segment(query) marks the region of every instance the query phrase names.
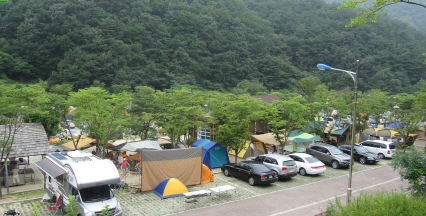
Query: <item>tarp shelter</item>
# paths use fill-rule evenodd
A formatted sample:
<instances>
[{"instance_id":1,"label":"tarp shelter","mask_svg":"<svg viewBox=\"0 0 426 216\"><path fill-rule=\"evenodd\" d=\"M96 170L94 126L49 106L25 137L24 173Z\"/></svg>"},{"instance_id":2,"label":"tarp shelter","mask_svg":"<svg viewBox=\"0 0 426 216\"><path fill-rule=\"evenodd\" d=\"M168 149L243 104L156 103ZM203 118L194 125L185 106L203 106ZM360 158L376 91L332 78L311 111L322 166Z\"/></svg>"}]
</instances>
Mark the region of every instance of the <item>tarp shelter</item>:
<instances>
[{"instance_id":1,"label":"tarp shelter","mask_svg":"<svg viewBox=\"0 0 426 216\"><path fill-rule=\"evenodd\" d=\"M264 154L268 153L267 152L266 148L262 142L256 141L250 143L250 141L247 141L246 140L244 149L239 152L238 157L243 158L252 157ZM228 153L232 155L235 155L235 151L231 150Z\"/></svg>"},{"instance_id":2,"label":"tarp shelter","mask_svg":"<svg viewBox=\"0 0 426 216\"><path fill-rule=\"evenodd\" d=\"M160 150L162 149L158 143L158 141L156 140L142 140L138 141L130 142L123 143L113 147L108 147L108 149L113 150L128 151L132 151L136 152L138 148L139 149L155 149Z\"/></svg>"},{"instance_id":3,"label":"tarp shelter","mask_svg":"<svg viewBox=\"0 0 426 216\"><path fill-rule=\"evenodd\" d=\"M208 182L213 182L214 180L213 175L209 167L207 167L204 163L202 166L202 177L201 184L210 183Z\"/></svg>"},{"instance_id":4,"label":"tarp shelter","mask_svg":"<svg viewBox=\"0 0 426 216\"><path fill-rule=\"evenodd\" d=\"M147 150L141 151L141 191L149 191L155 189L158 184L167 178L177 178L185 185L196 185L201 183L202 175L202 160L203 148L199 147L194 148L162 150Z\"/></svg>"},{"instance_id":5,"label":"tarp shelter","mask_svg":"<svg viewBox=\"0 0 426 216\"><path fill-rule=\"evenodd\" d=\"M207 139L200 139L198 140L192 144L192 147L203 147L203 163L211 169L218 168L219 168L223 165L229 163L229 159L226 147L223 146L216 142L211 141Z\"/></svg>"},{"instance_id":6,"label":"tarp shelter","mask_svg":"<svg viewBox=\"0 0 426 216\"><path fill-rule=\"evenodd\" d=\"M60 146L62 149L67 150L74 150L83 148L89 146L91 143L95 143L96 141L96 140L86 136L82 135L81 136L79 142L78 140L77 148L75 148L74 143L72 140L68 142L61 145ZM77 140L74 141L77 143Z\"/></svg>"},{"instance_id":7,"label":"tarp shelter","mask_svg":"<svg viewBox=\"0 0 426 216\"><path fill-rule=\"evenodd\" d=\"M187 193L189 191L186 187L182 182L175 178L168 178L157 184L159 185L155 188L154 193L158 195L162 199L183 196L183 193Z\"/></svg>"},{"instance_id":8,"label":"tarp shelter","mask_svg":"<svg viewBox=\"0 0 426 216\"><path fill-rule=\"evenodd\" d=\"M315 141L322 140L321 138L308 133L306 133L302 131L292 131L290 134L289 138L292 142L297 143L302 143Z\"/></svg>"}]
</instances>

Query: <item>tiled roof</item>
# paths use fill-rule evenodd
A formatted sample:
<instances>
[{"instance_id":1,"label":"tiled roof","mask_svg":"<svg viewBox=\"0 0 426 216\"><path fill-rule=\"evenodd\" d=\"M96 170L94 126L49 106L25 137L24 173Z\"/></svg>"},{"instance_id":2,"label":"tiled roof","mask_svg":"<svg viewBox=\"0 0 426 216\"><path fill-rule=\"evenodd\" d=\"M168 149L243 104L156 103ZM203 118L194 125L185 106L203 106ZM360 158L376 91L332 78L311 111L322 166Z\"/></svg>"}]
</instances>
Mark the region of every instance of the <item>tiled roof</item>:
<instances>
[{"instance_id":1,"label":"tiled roof","mask_svg":"<svg viewBox=\"0 0 426 216\"><path fill-rule=\"evenodd\" d=\"M261 99L264 102L272 104L272 102L276 100L281 101L281 97L280 99L277 95L259 95L255 96L252 96L252 97Z\"/></svg>"},{"instance_id":2,"label":"tiled roof","mask_svg":"<svg viewBox=\"0 0 426 216\"><path fill-rule=\"evenodd\" d=\"M16 132L14 140L12 147L12 151L9 155L9 157L23 157L37 155L44 155L48 153L49 149L49 145L47 136L44 128L42 124L38 123L23 123ZM5 125L0 125L0 140L4 140ZM6 136L8 131L7 127Z\"/></svg>"}]
</instances>

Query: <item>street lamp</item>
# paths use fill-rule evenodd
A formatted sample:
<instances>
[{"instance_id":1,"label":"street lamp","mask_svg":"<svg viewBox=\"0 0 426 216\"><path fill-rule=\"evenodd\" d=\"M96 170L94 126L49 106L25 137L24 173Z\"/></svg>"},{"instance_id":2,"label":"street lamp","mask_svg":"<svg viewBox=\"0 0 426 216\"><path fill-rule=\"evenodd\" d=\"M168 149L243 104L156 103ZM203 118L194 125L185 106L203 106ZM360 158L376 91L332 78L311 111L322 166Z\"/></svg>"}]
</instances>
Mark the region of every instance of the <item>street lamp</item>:
<instances>
[{"instance_id":1,"label":"street lamp","mask_svg":"<svg viewBox=\"0 0 426 216\"><path fill-rule=\"evenodd\" d=\"M353 112L352 129L351 151L351 158L350 162L349 175L348 179L349 179L347 191L347 202L348 204L351 200L352 184L353 156L355 141L355 135L356 117L357 97L357 86L359 67L359 60L356 60L357 69L356 72L354 72L346 70L334 68L329 66L325 64L317 64L318 69L321 70L332 70L344 72L350 75L352 78L354 82L354 108Z\"/></svg>"}]
</instances>

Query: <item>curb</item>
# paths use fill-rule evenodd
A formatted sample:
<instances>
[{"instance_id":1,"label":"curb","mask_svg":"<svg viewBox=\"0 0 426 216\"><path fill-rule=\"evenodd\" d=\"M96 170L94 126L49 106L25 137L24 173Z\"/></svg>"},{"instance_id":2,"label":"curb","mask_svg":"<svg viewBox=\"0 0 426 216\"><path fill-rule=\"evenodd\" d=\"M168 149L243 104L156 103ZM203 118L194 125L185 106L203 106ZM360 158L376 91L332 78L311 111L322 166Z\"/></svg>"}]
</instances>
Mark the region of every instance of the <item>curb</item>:
<instances>
[{"instance_id":1,"label":"curb","mask_svg":"<svg viewBox=\"0 0 426 216\"><path fill-rule=\"evenodd\" d=\"M18 200L7 202L4 203L3 201L0 205L5 205L14 203L23 202L35 200L40 199L42 199L42 197L36 197L38 198L33 198L22 200Z\"/></svg>"}]
</instances>

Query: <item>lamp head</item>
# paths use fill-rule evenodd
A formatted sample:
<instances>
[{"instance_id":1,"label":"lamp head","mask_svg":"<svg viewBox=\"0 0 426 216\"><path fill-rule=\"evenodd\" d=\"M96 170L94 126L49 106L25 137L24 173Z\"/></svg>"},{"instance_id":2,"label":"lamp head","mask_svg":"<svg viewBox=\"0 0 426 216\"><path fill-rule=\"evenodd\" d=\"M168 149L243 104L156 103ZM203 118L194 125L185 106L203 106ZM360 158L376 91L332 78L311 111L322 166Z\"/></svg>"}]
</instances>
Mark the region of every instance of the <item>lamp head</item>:
<instances>
[{"instance_id":1,"label":"lamp head","mask_svg":"<svg viewBox=\"0 0 426 216\"><path fill-rule=\"evenodd\" d=\"M318 65L317 63L317 68L320 70L330 70L331 68L331 67L325 64L323 64L319 63Z\"/></svg>"}]
</instances>

